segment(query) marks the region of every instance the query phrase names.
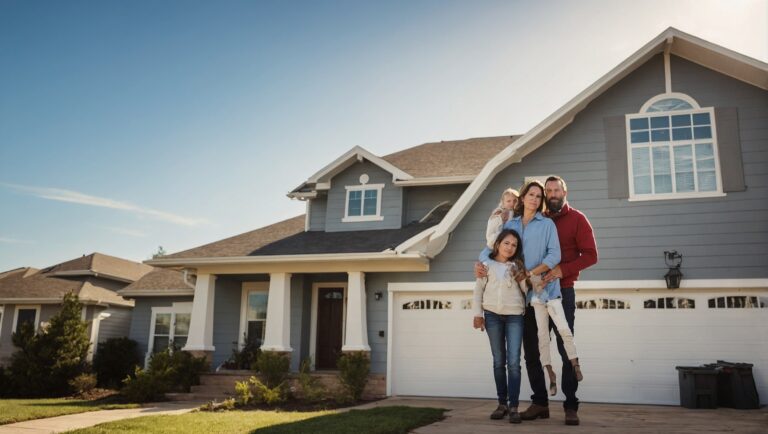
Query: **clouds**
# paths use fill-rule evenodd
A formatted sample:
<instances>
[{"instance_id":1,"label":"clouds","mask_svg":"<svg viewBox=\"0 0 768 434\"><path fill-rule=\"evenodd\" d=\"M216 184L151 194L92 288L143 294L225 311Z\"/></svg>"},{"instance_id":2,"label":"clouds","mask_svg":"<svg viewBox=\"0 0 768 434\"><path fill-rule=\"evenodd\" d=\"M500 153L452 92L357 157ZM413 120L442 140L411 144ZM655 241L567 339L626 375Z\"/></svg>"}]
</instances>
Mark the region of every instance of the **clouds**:
<instances>
[{"instance_id":1,"label":"clouds","mask_svg":"<svg viewBox=\"0 0 768 434\"><path fill-rule=\"evenodd\" d=\"M4 183L1 185L16 192L50 200L96 207L113 209L128 212L140 217L146 217L173 224L183 226L194 227L209 223L206 219L183 216L168 212L144 207L131 203L113 199L94 196L76 191L56 188L28 186Z\"/></svg>"},{"instance_id":2,"label":"clouds","mask_svg":"<svg viewBox=\"0 0 768 434\"><path fill-rule=\"evenodd\" d=\"M6 237L1 237L0 235L0 243L7 244L34 244L35 242L36 241L18 239Z\"/></svg>"}]
</instances>

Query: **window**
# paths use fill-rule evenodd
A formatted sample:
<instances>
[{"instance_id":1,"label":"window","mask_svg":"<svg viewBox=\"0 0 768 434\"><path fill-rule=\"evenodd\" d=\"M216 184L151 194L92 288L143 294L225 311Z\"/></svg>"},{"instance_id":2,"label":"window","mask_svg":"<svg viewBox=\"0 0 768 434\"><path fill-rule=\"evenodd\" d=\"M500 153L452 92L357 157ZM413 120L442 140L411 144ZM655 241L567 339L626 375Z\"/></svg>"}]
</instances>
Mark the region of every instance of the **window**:
<instances>
[{"instance_id":1,"label":"window","mask_svg":"<svg viewBox=\"0 0 768 434\"><path fill-rule=\"evenodd\" d=\"M576 302L576 309L598 309L600 310L605 309L620 309L618 310L630 309L630 301L602 298L597 298L595 299L581 300Z\"/></svg>"},{"instance_id":2,"label":"window","mask_svg":"<svg viewBox=\"0 0 768 434\"><path fill-rule=\"evenodd\" d=\"M374 221L379 221L383 220L381 213L381 200L384 184L366 184L358 186L346 186L346 198L345 215L342 221L347 222Z\"/></svg>"},{"instance_id":3,"label":"window","mask_svg":"<svg viewBox=\"0 0 768 434\"><path fill-rule=\"evenodd\" d=\"M405 303L401 306L403 310L437 310L452 309L452 302L448 301L434 300L427 299L425 300L417 300Z\"/></svg>"},{"instance_id":4,"label":"window","mask_svg":"<svg viewBox=\"0 0 768 434\"><path fill-rule=\"evenodd\" d=\"M656 299L649 299L644 301L644 309L695 309L695 300L686 298L670 297L660 297Z\"/></svg>"},{"instance_id":5,"label":"window","mask_svg":"<svg viewBox=\"0 0 768 434\"><path fill-rule=\"evenodd\" d=\"M245 345L247 340L254 340L259 348L263 343L265 338L268 298L268 282L243 282L242 288L240 330L240 335L238 340L241 347Z\"/></svg>"},{"instance_id":6,"label":"window","mask_svg":"<svg viewBox=\"0 0 768 434\"><path fill-rule=\"evenodd\" d=\"M192 303L174 303L173 307L152 307L152 320L150 328L150 334L148 354L162 352L172 345L176 348L181 349L186 345L188 337L191 315Z\"/></svg>"},{"instance_id":7,"label":"window","mask_svg":"<svg viewBox=\"0 0 768 434\"><path fill-rule=\"evenodd\" d=\"M15 333L23 323L31 324L34 330L37 330L40 320L40 306L16 306L12 328L12 332Z\"/></svg>"},{"instance_id":8,"label":"window","mask_svg":"<svg viewBox=\"0 0 768 434\"><path fill-rule=\"evenodd\" d=\"M766 301L764 298L755 296L725 296L723 297L716 297L708 299L708 307L712 309L730 309L753 308L766 308Z\"/></svg>"},{"instance_id":9,"label":"window","mask_svg":"<svg viewBox=\"0 0 768 434\"><path fill-rule=\"evenodd\" d=\"M702 108L691 98L683 94L663 94L649 100L642 108L641 113L626 115L630 200L641 200L679 198L690 198L722 195L714 115L714 108Z\"/></svg>"}]
</instances>

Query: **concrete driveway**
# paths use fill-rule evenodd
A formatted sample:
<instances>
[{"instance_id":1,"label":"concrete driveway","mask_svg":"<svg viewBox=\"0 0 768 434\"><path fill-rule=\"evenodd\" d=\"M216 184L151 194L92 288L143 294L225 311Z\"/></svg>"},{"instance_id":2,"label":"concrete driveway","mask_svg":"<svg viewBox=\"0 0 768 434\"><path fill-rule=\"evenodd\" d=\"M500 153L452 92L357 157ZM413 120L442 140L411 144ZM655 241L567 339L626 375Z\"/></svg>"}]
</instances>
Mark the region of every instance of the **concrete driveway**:
<instances>
[{"instance_id":1,"label":"concrete driveway","mask_svg":"<svg viewBox=\"0 0 768 434\"><path fill-rule=\"evenodd\" d=\"M500 421L489 420L489 415L496 407L495 400L394 397L361 406L364 408L398 405L432 407L450 409L445 420L413 431L417 434L445 434L498 433L504 430L519 433L627 433L631 434L650 433L688 433L692 434L732 432L737 433L768 433L768 406L757 410L716 409L712 410L698 409L694 410L673 406L630 405L581 403L579 413L581 424L577 426L565 426L561 402L551 402L550 418L523 422L519 425L509 424L508 420ZM521 402L520 410L527 408L529 402Z\"/></svg>"}]
</instances>

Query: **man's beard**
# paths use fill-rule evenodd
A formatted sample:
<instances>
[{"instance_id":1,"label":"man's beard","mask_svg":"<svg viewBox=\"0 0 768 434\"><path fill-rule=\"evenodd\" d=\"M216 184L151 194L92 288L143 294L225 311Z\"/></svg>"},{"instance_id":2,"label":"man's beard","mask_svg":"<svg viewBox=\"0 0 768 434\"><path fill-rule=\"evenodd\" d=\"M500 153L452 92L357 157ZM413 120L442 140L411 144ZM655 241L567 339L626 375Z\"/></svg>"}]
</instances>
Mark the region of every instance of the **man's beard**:
<instances>
[{"instance_id":1,"label":"man's beard","mask_svg":"<svg viewBox=\"0 0 768 434\"><path fill-rule=\"evenodd\" d=\"M548 211L556 213L560 212L564 204L564 199L559 199L551 198L553 199L548 199L546 202Z\"/></svg>"}]
</instances>

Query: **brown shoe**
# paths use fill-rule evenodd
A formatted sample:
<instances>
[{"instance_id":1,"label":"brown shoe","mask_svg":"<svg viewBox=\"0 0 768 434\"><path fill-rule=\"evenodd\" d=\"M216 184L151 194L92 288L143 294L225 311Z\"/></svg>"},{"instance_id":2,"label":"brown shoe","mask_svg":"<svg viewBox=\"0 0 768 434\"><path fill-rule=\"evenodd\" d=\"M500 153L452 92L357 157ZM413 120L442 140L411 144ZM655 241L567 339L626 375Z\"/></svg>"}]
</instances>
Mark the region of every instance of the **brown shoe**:
<instances>
[{"instance_id":1,"label":"brown shoe","mask_svg":"<svg viewBox=\"0 0 768 434\"><path fill-rule=\"evenodd\" d=\"M579 425L580 422L576 410L569 409L565 409L565 425Z\"/></svg>"},{"instance_id":2,"label":"brown shoe","mask_svg":"<svg viewBox=\"0 0 768 434\"><path fill-rule=\"evenodd\" d=\"M497 420L503 419L508 413L508 407L505 405L501 405L501 404L496 408L498 409L494 410L490 416L490 419Z\"/></svg>"},{"instance_id":3,"label":"brown shoe","mask_svg":"<svg viewBox=\"0 0 768 434\"><path fill-rule=\"evenodd\" d=\"M545 419L549 418L549 411L548 406L543 406L535 404L531 404L526 410L520 413L521 420L533 420L538 418Z\"/></svg>"},{"instance_id":4,"label":"brown shoe","mask_svg":"<svg viewBox=\"0 0 768 434\"><path fill-rule=\"evenodd\" d=\"M509 422L513 424L520 424L521 422L521 417L519 412L515 411L510 411L509 416Z\"/></svg>"}]
</instances>

